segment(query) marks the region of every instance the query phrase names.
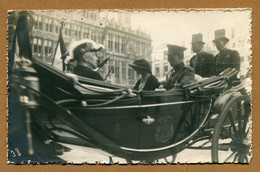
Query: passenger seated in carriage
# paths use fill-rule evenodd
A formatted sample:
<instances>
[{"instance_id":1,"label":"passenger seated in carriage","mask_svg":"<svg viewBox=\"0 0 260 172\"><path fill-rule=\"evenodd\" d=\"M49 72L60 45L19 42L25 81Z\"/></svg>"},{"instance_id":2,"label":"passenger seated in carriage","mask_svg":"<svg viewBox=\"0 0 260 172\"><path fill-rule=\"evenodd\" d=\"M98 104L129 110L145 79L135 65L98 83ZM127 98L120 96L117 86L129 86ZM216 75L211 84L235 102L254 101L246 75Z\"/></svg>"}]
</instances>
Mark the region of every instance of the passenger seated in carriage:
<instances>
[{"instance_id":1,"label":"passenger seated in carriage","mask_svg":"<svg viewBox=\"0 0 260 172\"><path fill-rule=\"evenodd\" d=\"M166 83L162 86L160 86L160 89L163 89L163 87L167 90L169 90L173 88L180 88L184 85L189 84L195 82L195 74L192 68L188 66L185 66L183 61L184 57L184 52L186 49L186 48L174 45L167 45L168 49L168 61L173 68L167 75L166 78Z\"/></svg>"},{"instance_id":2,"label":"passenger seated in carriage","mask_svg":"<svg viewBox=\"0 0 260 172\"><path fill-rule=\"evenodd\" d=\"M73 44L71 50L72 59L70 61L69 70L71 70L71 72L79 76L85 77L98 80L103 80L103 79L100 74L97 71L93 70L97 68L97 57L95 53L95 52L100 50L104 48L104 46L100 44L97 44L93 41L85 39L85 40L78 41L74 43Z\"/></svg>"},{"instance_id":3,"label":"passenger seated in carriage","mask_svg":"<svg viewBox=\"0 0 260 172\"><path fill-rule=\"evenodd\" d=\"M159 87L158 79L153 75L152 74L151 67L148 61L144 59L138 59L133 62L133 64L129 64L137 73L141 75L141 78L138 80L133 89L138 91L149 90L154 90Z\"/></svg>"}]
</instances>

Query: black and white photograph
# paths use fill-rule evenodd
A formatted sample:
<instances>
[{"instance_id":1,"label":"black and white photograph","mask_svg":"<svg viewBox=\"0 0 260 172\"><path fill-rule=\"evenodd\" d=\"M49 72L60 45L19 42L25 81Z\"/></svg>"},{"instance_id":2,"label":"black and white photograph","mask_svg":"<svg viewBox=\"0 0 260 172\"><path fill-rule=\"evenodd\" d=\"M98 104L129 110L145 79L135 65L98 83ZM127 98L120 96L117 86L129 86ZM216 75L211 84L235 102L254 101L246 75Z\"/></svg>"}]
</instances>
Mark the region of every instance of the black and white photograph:
<instances>
[{"instance_id":1,"label":"black and white photograph","mask_svg":"<svg viewBox=\"0 0 260 172\"><path fill-rule=\"evenodd\" d=\"M9 10L7 20L7 70L8 80L7 149L7 163L12 164L157 164L198 163L232 163L249 164L252 157L252 122L251 37L251 8L229 8L227 9L193 9L121 10L22 10Z\"/></svg>"}]
</instances>

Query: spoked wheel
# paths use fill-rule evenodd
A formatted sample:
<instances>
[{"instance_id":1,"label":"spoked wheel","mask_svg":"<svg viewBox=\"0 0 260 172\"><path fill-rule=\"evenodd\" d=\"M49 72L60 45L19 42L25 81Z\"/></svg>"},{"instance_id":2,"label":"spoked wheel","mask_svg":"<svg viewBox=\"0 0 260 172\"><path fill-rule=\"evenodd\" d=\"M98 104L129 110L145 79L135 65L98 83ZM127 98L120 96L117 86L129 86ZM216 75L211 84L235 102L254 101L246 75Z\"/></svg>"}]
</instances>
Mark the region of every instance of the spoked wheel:
<instances>
[{"instance_id":1,"label":"spoked wheel","mask_svg":"<svg viewBox=\"0 0 260 172\"><path fill-rule=\"evenodd\" d=\"M248 96L238 96L240 97L235 97L230 100L225 106L220 114L218 121L215 126L213 135L212 140L212 161L215 163L231 162L238 163L249 163L251 155L251 126L250 128L251 117L250 100Z\"/></svg>"}]
</instances>

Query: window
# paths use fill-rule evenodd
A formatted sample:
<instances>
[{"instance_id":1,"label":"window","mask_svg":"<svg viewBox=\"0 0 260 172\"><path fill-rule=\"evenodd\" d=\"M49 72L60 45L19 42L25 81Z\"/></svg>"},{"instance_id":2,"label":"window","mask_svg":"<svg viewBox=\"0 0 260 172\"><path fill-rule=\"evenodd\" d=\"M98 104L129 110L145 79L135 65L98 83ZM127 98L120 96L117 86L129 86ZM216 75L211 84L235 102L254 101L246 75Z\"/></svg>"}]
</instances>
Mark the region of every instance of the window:
<instances>
[{"instance_id":1,"label":"window","mask_svg":"<svg viewBox=\"0 0 260 172\"><path fill-rule=\"evenodd\" d=\"M83 37L84 39L88 39L89 37L89 29L85 27L83 29Z\"/></svg>"},{"instance_id":2,"label":"window","mask_svg":"<svg viewBox=\"0 0 260 172\"><path fill-rule=\"evenodd\" d=\"M168 51L164 51L163 55L163 59L166 60L167 60L168 56Z\"/></svg>"},{"instance_id":3,"label":"window","mask_svg":"<svg viewBox=\"0 0 260 172\"><path fill-rule=\"evenodd\" d=\"M37 40L39 39L35 38L33 40L33 46L32 50L33 48L33 53L37 53L38 52L37 49Z\"/></svg>"},{"instance_id":4,"label":"window","mask_svg":"<svg viewBox=\"0 0 260 172\"><path fill-rule=\"evenodd\" d=\"M137 55L140 55L140 42L136 41L136 51Z\"/></svg>"},{"instance_id":5,"label":"window","mask_svg":"<svg viewBox=\"0 0 260 172\"><path fill-rule=\"evenodd\" d=\"M37 42L38 46L37 45L38 48L38 54L42 54L42 40L40 39L38 39L38 44Z\"/></svg>"},{"instance_id":6,"label":"window","mask_svg":"<svg viewBox=\"0 0 260 172\"><path fill-rule=\"evenodd\" d=\"M36 29L43 30L43 28L42 17L39 16L37 17L36 18L37 21L34 26L35 28Z\"/></svg>"},{"instance_id":7,"label":"window","mask_svg":"<svg viewBox=\"0 0 260 172\"><path fill-rule=\"evenodd\" d=\"M143 43L141 43L141 56L145 56L145 44Z\"/></svg>"},{"instance_id":8,"label":"window","mask_svg":"<svg viewBox=\"0 0 260 172\"><path fill-rule=\"evenodd\" d=\"M155 76L158 77L160 76L160 69L158 64L156 64L155 67Z\"/></svg>"},{"instance_id":9,"label":"window","mask_svg":"<svg viewBox=\"0 0 260 172\"><path fill-rule=\"evenodd\" d=\"M82 34L81 29L78 31L78 35L79 39L82 39Z\"/></svg>"},{"instance_id":10,"label":"window","mask_svg":"<svg viewBox=\"0 0 260 172\"><path fill-rule=\"evenodd\" d=\"M97 39L98 43L102 43L102 32L98 32L98 41Z\"/></svg>"},{"instance_id":11,"label":"window","mask_svg":"<svg viewBox=\"0 0 260 172\"><path fill-rule=\"evenodd\" d=\"M122 62L122 79L126 79L126 62Z\"/></svg>"},{"instance_id":12,"label":"window","mask_svg":"<svg viewBox=\"0 0 260 172\"><path fill-rule=\"evenodd\" d=\"M58 34L59 32L59 25L58 21L55 20L54 23L55 33Z\"/></svg>"},{"instance_id":13,"label":"window","mask_svg":"<svg viewBox=\"0 0 260 172\"><path fill-rule=\"evenodd\" d=\"M130 80L134 80L134 70L132 68L128 68L128 79Z\"/></svg>"},{"instance_id":14,"label":"window","mask_svg":"<svg viewBox=\"0 0 260 172\"><path fill-rule=\"evenodd\" d=\"M52 53L53 47L52 49L53 45L53 42L50 40L44 40L44 55L46 59L47 62L51 62L52 60Z\"/></svg>"},{"instance_id":15,"label":"window","mask_svg":"<svg viewBox=\"0 0 260 172\"><path fill-rule=\"evenodd\" d=\"M168 63L164 64L164 69L163 74L165 77L168 72L168 64L166 64Z\"/></svg>"},{"instance_id":16,"label":"window","mask_svg":"<svg viewBox=\"0 0 260 172\"><path fill-rule=\"evenodd\" d=\"M49 31L49 25L47 17L45 20L45 31Z\"/></svg>"},{"instance_id":17,"label":"window","mask_svg":"<svg viewBox=\"0 0 260 172\"><path fill-rule=\"evenodd\" d=\"M115 51L118 52L119 52L119 36L115 36Z\"/></svg>"},{"instance_id":18,"label":"window","mask_svg":"<svg viewBox=\"0 0 260 172\"><path fill-rule=\"evenodd\" d=\"M117 60L115 63L115 78L120 78L120 64Z\"/></svg>"},{"instance_id":19,"label":"window","mask_svg":"<svg viewBox=\"0 0 260 172\"><path fill-rule=\"evenodd\" d=\"M37 22L34 24L34 28L37 29L40 27L38 25L39 21L39 17L37 16L35 17Z\"/></svg>"},{"instance_id":20,"label":"window","mask_svg":"<svg viewBox=\"0 0 260 172\"><path fill-rule=\"evenodd\" d=\"M37 56L42 56L42 40L38 38L34 38L33 41L33 49L32 47L33 51L33 54Z\"/></svg>"},{"instance_id":21,"label":"window","mask_svg":"<svg viewBox=\"0 0 260 172\"><path fill-rule=\"evenodd\" d=\"M114 35L110 34L108 36L108 51L113 51L113 36Z\"/></svg>"},{"instance_id":22,"label":"window","mask_svg":"<svg viewBox=\"0 0 260 172\"><path fill-rule=\"evenodd\" d=\"M72 24L69 24L68 29L69 27L68 34L70 36L72 36L72 32L73 28Z\"/></svg>"},{"instance_id":23,"label":"window","mask_svg":"<svg viewBox=\"0 0 260 172\"><path fill-rule=\"evenodd\" d=\"M91 35L91 39L96 42L97 41L97 37L96 32L97 31L93 30Z\"/></svg>"},{"instance_id":24,"label":"window","mask_svg":"<svg viewBox=\"0 0 260 172\"><path fill-rule=\"evenodd\" d=\"M125 52L126 48L126 38L123 37L122 39L121 46L121 52L123 55L126 51Z\"/></svg>"},{"instance_id":25,"label":"window","mask_svg":"<svg viewBox=\"0 0 260 172\"><path fill-rule=\"evenodd\" d=\"M50 19L48 20L49 28L49 32L53 32L53 24L52 19Z\"/></svg>"},{"instance_id":26,"label":"window","mask_svg":"<svg viewBox=\"0 0 260 172\"><path fill-rule=\"evenodd\" d=\"M44 46L45 52L45 56L48 56L48 41L46 40L44 40Z\"/></svg>"}]
</instances>

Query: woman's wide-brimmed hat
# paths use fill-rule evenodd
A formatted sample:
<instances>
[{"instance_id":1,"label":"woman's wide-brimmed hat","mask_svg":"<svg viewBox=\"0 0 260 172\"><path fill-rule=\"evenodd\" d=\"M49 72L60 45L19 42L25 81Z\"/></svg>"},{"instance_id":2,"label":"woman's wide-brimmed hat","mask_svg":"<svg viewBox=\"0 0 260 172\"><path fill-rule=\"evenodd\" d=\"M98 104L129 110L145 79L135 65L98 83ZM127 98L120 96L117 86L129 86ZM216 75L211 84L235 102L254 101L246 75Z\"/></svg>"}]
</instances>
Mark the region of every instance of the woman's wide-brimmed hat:
<instances>
[{"instance_id":1,"label":"woman's wide-brimmed hat","mask_svg":"<svg viewBox=\"0 0 260 172\"><path fill-rule=\"evenodd\" d=\"M152 73L151 68L151 67L148 61L144 59L140 59L136 60L132 63L134 64L129 64L134 70L139 69L143 70L149 73Z\"/></svg>"}]
</instances>

